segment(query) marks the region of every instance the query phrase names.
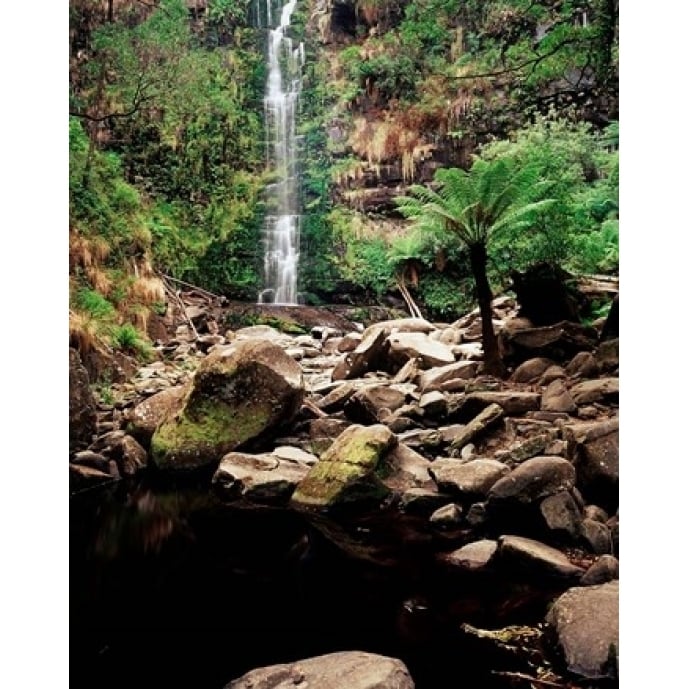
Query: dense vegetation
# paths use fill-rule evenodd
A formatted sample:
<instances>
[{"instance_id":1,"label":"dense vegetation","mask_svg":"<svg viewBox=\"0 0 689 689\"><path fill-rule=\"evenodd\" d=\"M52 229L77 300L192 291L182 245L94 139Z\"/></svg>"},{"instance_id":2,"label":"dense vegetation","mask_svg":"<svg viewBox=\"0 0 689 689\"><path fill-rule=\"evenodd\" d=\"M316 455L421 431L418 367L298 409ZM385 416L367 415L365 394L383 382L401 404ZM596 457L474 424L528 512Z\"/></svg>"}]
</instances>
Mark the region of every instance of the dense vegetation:
<instances>
[{"instance_id":1,"label":"dense vegetation","mask_svg":"<svg viewBox=\"0 0 689 689\"><path fill-rule=\"evenodd\" d=\"M307 60L300 116L303 218L300 289L312 304L342 298L355 302L381 299L404 281L430 317L450 319L472 304L475 297L469 248L456 234L439 226L432 231L411 229L394 201L411 186L441 183L443 168L469 169L478 161L504 161L549 180L550 207L526 225L506 227L487 243L487 276L495 291L507 286L510 272L543 260L579 272L616 272L618 258L617 3L610 0L350 0L321 12L314 1L300 0L291 26L294 37L305 41ZM254 301L260 288L262 191L271 177L264 160L263 92L266 79L262 31L251 27L251 0L208 0L207 4L174 0L70 0L70 332L83 347L97 338L112 347L145 354L145 327L150 314L163 309L166 296L158 275L167 274L232 298Z\"/></svg>"}]
</instances>

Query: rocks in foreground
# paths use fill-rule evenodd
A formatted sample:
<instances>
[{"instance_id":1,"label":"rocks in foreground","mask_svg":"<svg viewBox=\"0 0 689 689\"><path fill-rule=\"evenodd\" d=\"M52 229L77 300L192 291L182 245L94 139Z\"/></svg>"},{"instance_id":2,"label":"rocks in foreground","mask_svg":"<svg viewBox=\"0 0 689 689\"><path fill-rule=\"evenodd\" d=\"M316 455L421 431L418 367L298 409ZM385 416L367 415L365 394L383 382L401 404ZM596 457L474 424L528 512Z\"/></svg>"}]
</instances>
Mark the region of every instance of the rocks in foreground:
<instances>
[{"instance_id":1,"label":"rocks in foreground","mask_svg":"<svg viewBox=\"0 0 689 689\"><path fill-rule=\"evenodd\" d=\"M301 366L277 345L267 342L251 339L213 351L204 359L190 383L179 408L168 413L154 432L151 442L152 461L160 468L173 469L190 469L218 462L223 455L260 436L275 427L288 422L297 414L304 397L304 386Z\"/></svg>"},{"instance_id":2,"label":"rocks in foreground","mask_svg":"<svg viewBox=\"0 0 689 689\"><path fill-rule=\"evenodd\" d=\"M344 651L301 660L286 664L275 665L253 670L227 684L225 689L304 689L308 687L323 689L401 689L414 689L414 683L405 665L399 660L385 656L357 651Z\"/></svg>"}]
</instances>

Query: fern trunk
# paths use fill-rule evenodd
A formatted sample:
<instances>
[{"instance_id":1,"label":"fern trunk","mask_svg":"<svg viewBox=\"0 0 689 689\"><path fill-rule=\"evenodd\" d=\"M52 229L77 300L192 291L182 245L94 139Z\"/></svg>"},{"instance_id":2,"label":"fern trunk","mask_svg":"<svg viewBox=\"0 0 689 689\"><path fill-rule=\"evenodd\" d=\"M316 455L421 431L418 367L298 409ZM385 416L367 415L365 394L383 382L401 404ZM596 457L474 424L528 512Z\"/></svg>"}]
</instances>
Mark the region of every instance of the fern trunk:
<instances>
[{"instance_id":1,"label":"fern trunk","mask_svg":"<svg viewBox=\"0 0 689 689\"><path fill-rule=\"evenodd\" d=\"M487 249L486 244L473 244L469 246L471 268L476 288L482 327L482 342L484 354L484 372L498 377L504 376L505 370L500 353L497 338L493 327L491 306L493 297L487 275Z\"/></svg>"}]
</instances>

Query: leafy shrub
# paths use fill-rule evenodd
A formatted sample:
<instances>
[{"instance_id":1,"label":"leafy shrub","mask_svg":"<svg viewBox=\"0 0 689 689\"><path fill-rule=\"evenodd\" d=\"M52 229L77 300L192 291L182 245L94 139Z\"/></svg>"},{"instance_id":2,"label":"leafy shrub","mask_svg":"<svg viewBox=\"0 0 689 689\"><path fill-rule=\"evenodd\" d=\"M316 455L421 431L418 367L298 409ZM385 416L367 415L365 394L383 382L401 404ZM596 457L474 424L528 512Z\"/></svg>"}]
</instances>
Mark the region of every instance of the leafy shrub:
<instances>
[{"instance_id":1,"label":"leafy shrub","mask_svg":"<svg viewBox=\"0 0 689 689\"><path fill-rule=\"evenodd\" d=\"M115 307L102 294L95 290L87 288L82 288L76 293L75 301L76 307L85 312L92 318L104 320L115 316Z\"/></svg>"}]
</instances>

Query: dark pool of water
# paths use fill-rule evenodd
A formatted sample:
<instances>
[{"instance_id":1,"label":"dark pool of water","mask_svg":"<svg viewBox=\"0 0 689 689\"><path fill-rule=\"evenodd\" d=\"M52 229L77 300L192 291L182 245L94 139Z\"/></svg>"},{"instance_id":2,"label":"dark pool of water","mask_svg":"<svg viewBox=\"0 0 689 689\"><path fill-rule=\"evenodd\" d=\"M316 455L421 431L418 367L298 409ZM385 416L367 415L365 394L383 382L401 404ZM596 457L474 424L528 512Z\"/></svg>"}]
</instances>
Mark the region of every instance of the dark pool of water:
<instances>
[{"instance_id":1,"label":"dark pool of water","mask_svg":"<svg viewBox=\"0 0 689 689\"><path fill-rule=\"evenodd\" d=\"M349 559L314 532L298 515L248 512L222 506L199 482L199 486L120 485L108 490L93 490L70 498L70 687L109 688L135 687L221 689L228 681L253 668L341 650L363 650L401 658L408 666L418 689L455 686L499 687L487 664L463 647L456 631L463 604L467 620L485 622L486 602L465 596L455 582L438 579L430 567L381 567Z\"/></svg>"}]
</instances>

